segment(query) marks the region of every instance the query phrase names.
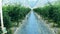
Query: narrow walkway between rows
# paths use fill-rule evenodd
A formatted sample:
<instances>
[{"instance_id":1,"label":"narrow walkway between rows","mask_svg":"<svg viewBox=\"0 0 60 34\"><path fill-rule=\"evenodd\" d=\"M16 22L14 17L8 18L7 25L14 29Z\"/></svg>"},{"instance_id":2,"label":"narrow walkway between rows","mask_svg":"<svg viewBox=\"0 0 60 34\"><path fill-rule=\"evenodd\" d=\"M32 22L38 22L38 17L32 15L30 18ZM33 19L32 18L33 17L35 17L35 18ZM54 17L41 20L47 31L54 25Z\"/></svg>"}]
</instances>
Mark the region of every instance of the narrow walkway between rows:
<instances>
[{"instance_id":1,"label":"narrow walkway between rows","mask_svg":"<svg viewBox=\"0 0 60 34\"><path fill-rule=\"evenodd\" d=\"M14 33L16 34L53 34L49 29L46 25L45 27L45 24L40 20L38 20L36 16L32 10L26 22L26 24L23 24L25 25L21 27L23 28L19 28L19 30Z\"/></svg>"}]
</instances>

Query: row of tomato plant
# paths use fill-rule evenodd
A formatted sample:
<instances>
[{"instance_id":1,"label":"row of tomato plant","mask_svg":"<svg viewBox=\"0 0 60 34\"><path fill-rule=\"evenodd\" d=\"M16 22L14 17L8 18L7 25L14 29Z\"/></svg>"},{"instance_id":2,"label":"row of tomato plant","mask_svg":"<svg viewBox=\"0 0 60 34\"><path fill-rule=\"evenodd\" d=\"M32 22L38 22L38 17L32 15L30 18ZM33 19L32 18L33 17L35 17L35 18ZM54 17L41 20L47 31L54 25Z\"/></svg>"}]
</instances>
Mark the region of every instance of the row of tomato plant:
<instances>
[{"instance_id":1,"label":"row of tomato plant","mask_svg":"<svg viewBox=\"0 0 60 34\"><path fill-rule=\"evenodd\" d=\"M50 21L55 24L57 24L52 26L56 27L54 26L59 27L60 27L60 4L58 3L59 4L55 4L51 5L53 4L46 5L43 7L39 7L34 9L34 11L44 18L45 19Z\"/></svg>"},{"instance_id":2,"label":"row of tomato plant","mask_svg":"<svg viewBox=\"0 0 60 34\"><path fill-rule=\"evenodd\" d=\"M8 5L6 5L2 6L3 16L4 28L5 26L7 30L7 34L11 34L10 28L19 26L19 24L26 16L30 11L31 9L27 7L22 6L19 4L10 5L12 4Z\"/></svg>"}]
</instances>

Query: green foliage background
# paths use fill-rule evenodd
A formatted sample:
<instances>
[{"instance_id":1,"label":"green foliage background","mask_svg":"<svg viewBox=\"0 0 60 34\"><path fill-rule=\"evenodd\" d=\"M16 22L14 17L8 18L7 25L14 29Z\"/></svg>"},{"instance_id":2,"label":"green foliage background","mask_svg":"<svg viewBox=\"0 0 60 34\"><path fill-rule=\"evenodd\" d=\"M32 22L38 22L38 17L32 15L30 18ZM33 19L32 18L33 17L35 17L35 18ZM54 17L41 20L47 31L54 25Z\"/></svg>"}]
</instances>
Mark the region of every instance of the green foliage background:
<instances>
[{"instance_id":1,"label":"green foliage background","mask_svg":"<svg viewBox=\"0 0 60 34\"><path fill-rule=\"evenodd\" d=\"M33 10L45 19L50 20L52 20L54 24L58 24L57 25L56 27L60 27L60 4L58 2L56 5L56 3L52 5L53 4L49 3L50 4L43 7L36 8Z\"/></svg>"},{"instance_id":2,"label":"green foliage background","mask_svg":"<svg viewBox=\"0 0 60 34\"><path fill-rule=\"evenodd\" d=\"M3 15L4 27L8 28L7 29L7 34L12 34L10 28L14 27L19 26L19 22L25 18L28 13L29 13L31 9L27 7L22 6L19 4L16 4L12 5L5 5L2 7ZM16 24L17 24L17 25L16 26Z\"/></svg>"}]
</instances>

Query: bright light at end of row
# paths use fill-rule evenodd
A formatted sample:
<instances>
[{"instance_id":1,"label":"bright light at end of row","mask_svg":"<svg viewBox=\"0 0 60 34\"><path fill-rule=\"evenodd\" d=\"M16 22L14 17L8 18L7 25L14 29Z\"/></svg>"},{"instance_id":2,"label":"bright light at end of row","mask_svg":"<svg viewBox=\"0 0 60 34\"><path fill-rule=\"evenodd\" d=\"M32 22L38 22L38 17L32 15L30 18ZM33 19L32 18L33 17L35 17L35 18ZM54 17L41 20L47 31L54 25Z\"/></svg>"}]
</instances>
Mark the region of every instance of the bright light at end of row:
<instances>
[{"instance_id":1,"label":"bright light at end of row","mask_svg":"<svg viewBox=\"0 0 60 34\"><path fill-rule=\"evenodd\" d=\"M27 0L30 1L38 1L36 0Z\"/></svg>"}]
</instances>

